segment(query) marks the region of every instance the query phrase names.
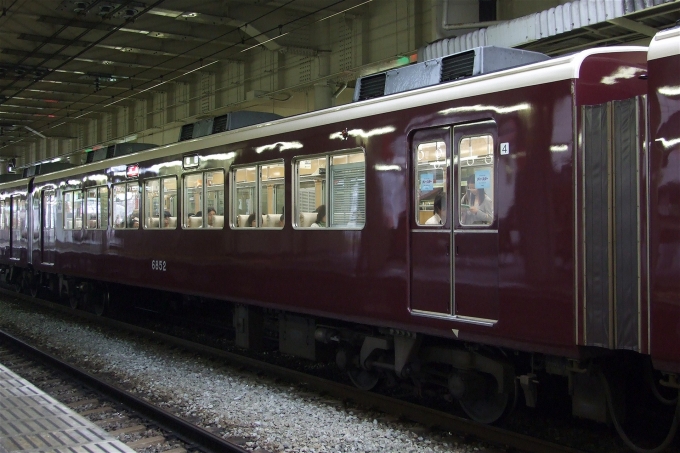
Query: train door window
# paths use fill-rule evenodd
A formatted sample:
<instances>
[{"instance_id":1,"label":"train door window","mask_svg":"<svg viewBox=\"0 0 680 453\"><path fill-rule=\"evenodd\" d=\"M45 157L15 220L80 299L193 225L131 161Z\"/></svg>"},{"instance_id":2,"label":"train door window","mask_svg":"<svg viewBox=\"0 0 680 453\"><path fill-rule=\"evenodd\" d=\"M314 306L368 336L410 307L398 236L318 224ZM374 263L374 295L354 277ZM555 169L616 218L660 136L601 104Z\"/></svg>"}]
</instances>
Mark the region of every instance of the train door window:
<instances>
[{"instance_id":1,"label":"train door window","mask_svg":"<svg viewBox=\"0 0 680 453\"><path fill-rule=\"evenodd\" d=\"M362 228L365 223L365 159L363 151L354 151L327 155L310 159L304 159L296 160L294 164L295 182L295 214L294 219L298 228L307 228L324 227L344 229L355 229Z\"/></svg>"},{"instance_id":2,"label":"train door window","mask_svg":"<svg viewBox=\"0 0 680 453\"><path fill-rule=\"evenodd\" d=\"M0 242L4 243L9 240L10 232L10 213L11 211L10 207L11 205L9 199L0 201Z\"/></svg>"},{"instance_id":3,"label":"train door window","mask_svg":"<svg viewBox=\"0 0 680 453\"><path fill-rule=\"evenodd\" d=\"M436 226L445 225L447 221L447 210L448 164L446 143L442 141L431 142L419 144L415 152L417 165L416 172L416 223L421 226Z\"/></svg>"},{"instance_id":4,"label":"train door window","mask_svg":"<svg viewBox=\"0 0 680 453\"><path fill-rule=\"evenodd\" d=\"M64 199L63 208L64 216L64 229L69 230L73 230L82 229L83 209L83 198L82 191L77 190L75 191L68 191L64 192Z\"/></svg>"},{"instance_id":5,"label":"train door window","mask_svg":"<svg viewBox=\"0 0 680 453\"><path fill-rule=\"evenodd\" d=\"M27 236L26 199L26 196L12 196L12 220L11 218L13 235L13 240L20 241Z\"/></svg>"},{"instance_id":6,"label":"train door window","mask_svg":"<svg viewBox=\"0 0 680 453\"><path fill-rule=\"evenodd\" d=\"M102 186L104 187L92 187L87 189L85 204L85 214L87 219L86 226L87 229L106 229L108 226L108 187Z\"/></svg>"},{"instance_id":7,"label":"train door window","mask_svg":"<svg viewBox=\"0 0 680 453\"><path fill-rule=\"evenodd\" d=\"M281 220L284 213L285 189L284 166L283 160L275 162L258 164L250 166L232 169L232 214L231 225L236 228L248 228L252 227L265 228L283 228Z\"/></svg>"},{"instance_id":8,"label":"train door window","mask_svg":"<svg viewBox=\"0 0 680 453\"><path fill-rule=\"evenodd\" d=\"M144 201L145 205L144 210L145 228L150 229L175 229L177 225L177 209L176 205L177 195L177 181L176 177L168 177L145 181L144 189Z\"/></svg>"},{"instance_id":9,"label":"train door window","mask_svg":"<svg viewBox=\"0 0 680 453\"><path fill-rule=\"evenodd\" d=\"M460 200L459 211L461 225L478 227L491 225L494 217L494 204L493 200L494 188L494 144L492 135L481 135L479 136L465 137L460 140L459 147L459 188L458 199Z\"/></svg>"},{"instance_id":10,"label":"train door window","mask_svg":"<svg viewBox=\"0 0 680 453\"><path fill-rule=\"evenodd\" d=\"M56 192L53 190L45 190L43 194L43 227L49 237L53 237L56 224Z\"/></svg>"},{"instance_id":11,"label":"train door window","mask_svg":"<svg viewBox=\"0 0 680 453\"><path fill-rule=\"evenodd\" d=\"M135 229L139 227L140 219L140 207L141 197L138 182L130 182L115 185L112 187L113 191L113 228L118 229Z\"/></svg>"},{"instance_id":12,"label":"train door window","mask_svg":"<svg viewBox=\"0 0 680 453\"><path fill-rule=\"evenodd\" d=\"M221 169L214 171L207 171L184 176L184 204L187 217L183 224L185 228L223 228L224 224L224 173Z\"/></svg>"}]
</instances>

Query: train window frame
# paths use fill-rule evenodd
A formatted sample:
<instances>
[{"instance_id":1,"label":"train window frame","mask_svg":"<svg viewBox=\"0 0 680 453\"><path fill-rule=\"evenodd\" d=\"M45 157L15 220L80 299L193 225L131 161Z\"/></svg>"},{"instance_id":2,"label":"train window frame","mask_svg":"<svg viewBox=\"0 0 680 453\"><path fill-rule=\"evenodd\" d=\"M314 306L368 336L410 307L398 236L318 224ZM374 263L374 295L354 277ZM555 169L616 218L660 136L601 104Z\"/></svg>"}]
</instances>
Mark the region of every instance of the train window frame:
<instances>
[{"instance_id":1,"label":"train window frame","mask_svg":"<svg viewBox=\"0 0 680 453\"><path fill-rule=\"evenodd\" d=\"M84 214L83 203L85 199L82 189L77 189L73 190L65 190L62 197L63 203L63 220L62 225L64 230L75 231L83 230L83 220ZM68 217L67 214L67 198L70 194L71 198L70 203L71 208ZM80 214L80 219L77 218L78 211ZM78 195L80 199L76 200L76 195ZM70 227L67 222L71 220ZM78 201L80 206L75 205Z\"/></svg>"},{"instance_id":2,"label":"train window frame","mask_svg":"<svg viewBox=\"0 0 680 453\"><path fill-rule=\"evenodd\" d=\"M177 229L178 210L177 199L180 191L177 176L165 176L145 179L142 183L142 190L143 218L142 227L146 230L159 230L172 231ZM150 216L149 206L147 192L148 183L158 182L158 226L155 226L155 216ZM165 182L174 180L175 190L175 195L170 197L171 203L170 210L166 209L165 202L166 186ZM173 226L169 223L165 227L165 210L170 213L170 218L175 217L175 225ZM153 214L155 206L151 202L151 211ZM163 216L159 215L162 208ZM162 207L160 201L163 200Z\"/></svg>"},{"instance_id":3,"label":"train window frame","mask_svg":"<svg viewBox=\"0 0 680 453\"><path fill-rule=\"evenodd\" d=\"M309 218L303 214L313 214L323 204L326 208L326 225L318 229L347 231L357 230L364 230L366 223L366 152L363 146L311 155L295 156L292 161L293 186L292 190L293 220L293 228L302 230L317 229L313 226L315 221L308 226L302 226ZM355 216L362 220L361 224L356 226L350 226L351 221L335 227L335 213L334 205L337 194L335 184L331 184L332 179L336 172L335 168L341 165L350 165L358 167L362 163L363 195L363 202L360 210L344 214L351 216ZM315 182L315 194L320 191L322 203L318 204L318 197L314 198L316 206L314 212L299 211L304 202L300 192L300 187L303 179ZM301 165L305 162L309 162L307 170L313 170L310 174L301 176L299 171ZM345 164L333 163L336 158L348 157ZM352 155L361 155L362 161L350 162ZM314 159L318 161L316 171L313 164ZM322 183L320 190L317 186L317 181ZM324 168L319 164L324 160Z\"/></svg>"},{"instance_id":4,"label":"train window frame","mask_svg":"<svg viewBox=\"0 0 680 453\"><path fill-rule=\"evenodd\" d=\"M24 194L10 196L11 209L10 214L11 236L12 251L11 249L10 259L17 259L21 256L14 256L15 252L19 253L20 248L26 247L28 236L28 197Z\"/></svg>"},{"instance_id":5,"label":"train window frame","mask_svg":"<svg viewBox=\"0 0 680 453\"><path fill-rule=\"evenodd\" d=\"M449 210L450 160L450 150L447 149L446 141L437 139L420 142L414 151L415 155L414 176L414 196L415 208L414 212L415 222L418 228L447 228L450 216ZM430 219L434 218L434 202L440 193L445 194L441 204L446 215L441 219L441 223L427 223ZM420 172L421 160L423 160L422 165L432 165L433 169L433 175L431 180L423 180L422 177L429 174ZM425 150L421 147L432 146L434 143L436 160L429 160L425 161L426 155ZM437 191L440 185L436 182L437 172L441 167L442 172L443 182L441 186L442 191ZM422 190L425 185L425 196L432 195L432 204L422 204L423 199L427 200L429 197L423 198ZM425 212L428 214L427 218L421 222L421 212ZM443 145L443 159L440 160L441 154L440 149ZM433 162L440 162L440 166L433 165ZM423 211L422 207L429 208ZM431 184L432 189L428 189Z\"/></svg>"},{"instance_id":6,"label":"train window frame","mask_svg":"<svg viewBox=\"0 0 680 453\"><path fill-rule=\"evenodd\" d=\"M480 133L461 136L457 143L458 157L458 186L456 191L456 195L458 202L458 217L457 221L460 228L470 229L491 228L494 223L496 210L495 199L495 193L496 179L495 175L497 158L496 157L496 143L493 135L489 133ZM474 215L476 220L471 222L464 220L464 215L470 215L469 211L463 211L468 204L464 203L468 190L468 179L474 174L475 181L479 180L486 179L485 184L491 184L490 196L486 194L487 187L482 187L485 191L485 201L488 199L490 203L490 213L479 210ZM486 147L489 153L472 156L472 144L468 147L469 151L469 156L463 156L462 149L462 143L466 140L478 139L487 137L487 143ZM475 172L470 175L469 170L478 168L482 171L472 170ZM484 219L479 220L480 215L486 215L486 224ZM464 169L468 174L464 176Z\"/></svg>"},{"instance_id":7,"label":"train window frame","mask_svg":"<svg viewBox=\"0 0 680 453\"><path fill-rule=\"evenodd\" d=\"M242 201L239 197L239 189L246 189L250 192L249 197L254 211L247 215L255 215L256 224L254 228L261 230L282 230L284 226L279 222L283 214L285 226L285 194L286 190L285 161L280 159L233 166L230 169L230 198L231 204L229 224L231 229L244 230L252 227L239 225L238 220L246 214L239 214L239 207ZM263 214L263 192L262 188L265 183L267 187L266 200L266 208L269 212L269 206L273 204L275 213L267 212ZM270 177L270 169L280 167L281 177L274 176ZM246 171L246 182L238 180L240 171ZM279 196L282 192L284 201L281 205L281 212L277 212L279 204ZM248 173L251 169L254 174L254 181L247 181ZM267 173L266 179L262 179L265 168ZM271 195L269 189L271 186Z\"/></svg>"},{"instance_id":8,"label":"train window frame","mask_svg":"<svg viewBox=\"0 0 680 453\"><path fill-rule=\"evenodd\" d=\"M109 211L108 207L109 197L109 189L107 185L103 185L101 186L94 186L84 189L85 195L83 199L84 203L83 216L88 220L83 222L84 228L90 230L107 230L109 222L108 219ZM90 192L95 191L94 198L94 204L95 206L94 213L89 213L90 199ZM102 192L106 191L106 200L104 204L102 201ZM90 219L90 214L94 214L94 219ZM104 216L104 205L106 209Z\"/></svg>"},{"instance_id":9,"label":"train window frame","mask_svg":"<svg viewBox=\"0 0 680 453\"><path fill-rule=\"evenodd\" d=\"M182 229L187 230L199 230L203 231L216 230L220 230L224 228L224 224L220 226L209 225L208 220L208 211L215 208L216 216L225 216L225 209L227 192L225 188L227 177L223 168L207 168L197 171L187 172L182 175L182 195L181 202L183 217L181 224ZM200 193L201 197L200 202L201 222L199 226L193 227L189 225L189 213L191 212L188 207L188 191L189 185L186 180L198 175L201 175L200 182L201 189ZM222 203L221 210L219 204L219 190L209 190L210 187L218 188L219 184L213 186L214 173L222 173L222 180L221 199ZM208 194L210 192L218 193L218 197L215 201L215 206L210 206ZM198 218L198 216L192 215L192 219ZM213 174L209 179L208 174ZM222 214L217 214L217 212L222 212Z\"/></svg>"},{"instance_id":10,"label":"train window frame","mask_svg":"<svg viewBox=\"0 0 680 453\"><path fill-rule=\"evenodd\" d=\"M135 209L128 213L128 206L129 204L127 196L128 192L136 193L137 203L137 220L138 224L141 224L139 210L142 204L141 187L138 181L127 181L115 184L112 184L109 197L111 200L111 211L113 220L112 223L112 228L115 230L138 230L140 225L134 228L134 215ZM118 212L116 197L117 193L116 192L119 187L124 187L123 193L125 193L124 214L120 223L116 220ZM136 185L136 190L128 190L131 188L135 188Z\"/></svg>"}]
</instances>

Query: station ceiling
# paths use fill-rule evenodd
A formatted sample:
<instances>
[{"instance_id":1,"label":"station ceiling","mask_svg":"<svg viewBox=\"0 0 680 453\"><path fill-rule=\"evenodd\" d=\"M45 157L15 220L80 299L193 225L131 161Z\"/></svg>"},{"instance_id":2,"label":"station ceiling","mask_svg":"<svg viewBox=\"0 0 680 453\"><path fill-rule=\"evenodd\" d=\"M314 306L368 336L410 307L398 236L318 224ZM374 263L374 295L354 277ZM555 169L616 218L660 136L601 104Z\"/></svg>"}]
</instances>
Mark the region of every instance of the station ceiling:
<instances>
[{"instance_id":1,"label":"station ceiling","mask_svg":"<svg viewBox=\"0 0 680 453\"><path fill-rule=\"evenodd\" d=\"M177 79L217 61L248 60L253 49L264 48L270 50L315 54L321 50L313 40L301 41L298 31L314 22L338 14L353 14L372 0L229 0L200 2L193 0L87 0L0 0L0 159L7 159L28 151L32 143L45 138L66 138L62 124L87 121L87 113L103 114L111 111L123 102L165 81ZM555 55L591 47L641 41L680 19L680 0L628 16L526 44L523 48Z\"/></svg>"}]
</instances>

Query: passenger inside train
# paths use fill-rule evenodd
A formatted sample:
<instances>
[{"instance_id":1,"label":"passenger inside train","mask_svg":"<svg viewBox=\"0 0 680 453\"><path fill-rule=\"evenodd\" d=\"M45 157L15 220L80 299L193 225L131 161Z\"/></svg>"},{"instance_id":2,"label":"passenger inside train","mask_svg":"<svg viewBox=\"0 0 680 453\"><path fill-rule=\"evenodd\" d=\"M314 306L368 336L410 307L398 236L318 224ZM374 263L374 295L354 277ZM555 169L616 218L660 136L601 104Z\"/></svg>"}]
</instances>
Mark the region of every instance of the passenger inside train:
<instances>
[{"instance_id":1,"label":"passenger inside train","mask_svg":"<svg viewBox=\"0 0 680 453\"><path fill-rule=\"evenodd\" d=\"M256 216L253 212L253 214L250 214L248 218L246 223L246 227L257 227L256 220Z\"/></svg>"},{"instance_id":2,"label":"passenger inside train","mask_svg":"<svg viewBox=\"0 0 680 453\"><path fill-rule=\"evenodd\" d=\"M446 196L445 192L441 191L435 197L433 207L433 216L428 219L425 223L427 225L443 225L446 221Z\"/></svg>"},{"instance_id":3,"label":"passenger inside train","mask_svg":"<svg viewBox=\"0 0 680 453\"><path fill-rule=\"evenodd\" d=\"M461 207L462 223L470 225L475 224L491 224L493 217L493 205L491 200L486 194L484 188L475 188L475 179L476 175L473 173L467 177L467 190L461 201Z\"/></svg>"},{"instance_id":4,"label":"passenger inside train","mask_svg":"<svg viewBox=\"0 0 680 453\"><path fill-rule=\"evenodd\" d=\"M315 211L317 215L316 217L316 221L310 226L313 228L321 228L326 227L326 206L324 205L320 205Z\"/></svg>"},{"instance_id":5,"label":"passenger inside train","mask_svg":"<svg viewBox=\"0 0 680 453\"><path fill-rule=\"evenodd\" d=\"M214 227L215 225L214 223L216 211L213 207L209 207L207 211L207 226L210 227Z\"/></svg>"}]
</instances>

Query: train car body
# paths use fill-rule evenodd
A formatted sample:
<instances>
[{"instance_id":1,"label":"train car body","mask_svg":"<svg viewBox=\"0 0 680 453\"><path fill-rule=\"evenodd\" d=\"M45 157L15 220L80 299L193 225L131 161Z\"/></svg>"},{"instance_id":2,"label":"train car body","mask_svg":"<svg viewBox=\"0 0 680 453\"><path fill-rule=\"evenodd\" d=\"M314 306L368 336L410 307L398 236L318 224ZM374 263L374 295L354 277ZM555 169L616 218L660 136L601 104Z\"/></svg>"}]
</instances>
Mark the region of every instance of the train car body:
<instances>
[{"instance_id":1,"label":"train car body","mask_svg":"<svg viewBox=\"0 0 680 453\"><path fill-rule=\"evenodd\" d=\"M680 59L680 26L658 34L652 41L649 50L649 115L650 145L649 216L650 246L649 250L651 318L650 341L652 357L656 368L680 373L680 274Z\"/></svg>"},{"instance_id":2,"label":"train car body","mask_svg":"<svg viewBox=\"0 0 680 453\"><path fill-rule=\"evenodd\" d=\"M314 359L314 342L349 343L337 356L359 386L372 387L376 368L414 379L425 378L430 363L454 369L444 383L474 419L485 422L496 421L513 399L516 377L520 382L529 405L535 404L535 369L573 377L574 414L606 422L606 408L590 409L595 382L584 377L579 362L623 350L650 354L650 343L662 370L677 370L677 350L662 345L669 338L653 331L656 324L669 329L677 322L677 272L660 263L677 257L677 221L661 214L645 216L647 205L662 214L677 209L677 160L652 157L652 172L649 176L646 140L647 49L633 46L590 50L543 62L292 117L0 185L0 263L9 281L22 274L30 287L47 282L72 296L83 289L83 282L119 283L235 303L234 324L248 346L257 327L257 309L278 312L281 350ZM662 115L650 115L666 140L677 141L677 93L668 98L657 89ZM480 407L468 389L480 375L492 376L492 391L484 391ZM320 203L328 209L325 227L310 229L309 220ZM656 85L678 87L678 72L668 71ZM500 351L514 351L527 357L521 364ZM212 209L214 218L187 216ZM444 204L432 223L435 203ZM657 307L655 298L669 297ZM679 152L676 143L666 155ZM675 116L665 113L670 102ZM651 278L646 255L651 254Z\"/></svg>"}]
</instances>

